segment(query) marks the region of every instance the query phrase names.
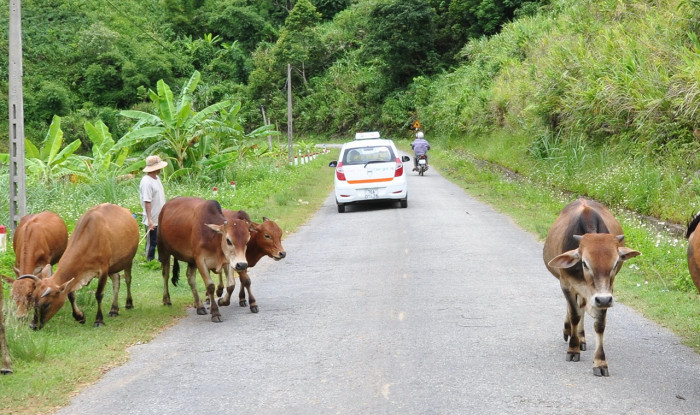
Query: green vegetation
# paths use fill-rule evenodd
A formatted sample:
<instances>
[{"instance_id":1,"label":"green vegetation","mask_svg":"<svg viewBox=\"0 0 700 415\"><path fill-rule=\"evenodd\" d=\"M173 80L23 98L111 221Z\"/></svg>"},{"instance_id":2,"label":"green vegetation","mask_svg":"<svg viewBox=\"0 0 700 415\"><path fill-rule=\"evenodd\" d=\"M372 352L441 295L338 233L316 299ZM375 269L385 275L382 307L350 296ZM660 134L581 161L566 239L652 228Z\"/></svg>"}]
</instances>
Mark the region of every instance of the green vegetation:
<instances>
[{"instance_id":1,"label":"green vegetation","mask_svg":"<svg viewBox=\"0 0 700 415\"><path fill-rule=\"evenodd\" d=\"M125 295L123 287L120 296L120 316L106 319L106 327L92 328L96 310L95 281L78 291L78 302L88 318L86 324L81 325L74 321L69 307L64 307L41 331L31 331L27 321L19 321L14 314L14 305L9 297L9 288L3 282L8 343L13 360L14 374L0 378L2 385L1 413L46 413L52 408L67 404L72 393L99 378L104 371L113 366L125 362L128 357L126 350L130 345L146 342L185 315L192 302L191 292L186 283L170 289L173 307L162 306L162 280L159 264L145 261L144 251L140 248L134 264L132 286L135 308L129 311L124 308ZM236 185L234 189L228 182L218 183L218 193L214 195L213 188L198 182L166 182L167 196L188 195L217 199L225 208L246 210L254 221L261 221L264 216L276 221L287 235L292 232L315 212L327 197L332 187L332 177L326 166L338 152L321 155L306 165L274 167L266 158L264 162L239 164L236 171ZM52 187L37 186L30 189L29 210L33 212L45 209L54 211L64 218L72 230L79 216L91 206L107 201L129 208L134 212L140 212L138 193L139 177L117 183L113 179L94 184L58 183ZM0 255L0 274L13 275L14 255L11 248L8 252ZM107 289L103 303L111 304L111 290ZM211 324L208 319L203 319L202 324ZM255 267L250 273L255 278ZM6 171L0 177L8 178Z\"/></svg>"}]
</instances>

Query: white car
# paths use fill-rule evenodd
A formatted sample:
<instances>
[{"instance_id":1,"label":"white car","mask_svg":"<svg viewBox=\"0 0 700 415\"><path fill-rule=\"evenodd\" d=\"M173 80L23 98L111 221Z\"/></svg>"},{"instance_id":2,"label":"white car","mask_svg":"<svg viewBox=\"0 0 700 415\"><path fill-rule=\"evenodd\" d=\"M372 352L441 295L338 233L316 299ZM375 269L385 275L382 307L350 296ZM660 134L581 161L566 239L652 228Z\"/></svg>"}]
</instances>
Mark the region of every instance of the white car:
<instances>
[{"instance_id":1,"label":"white car","mask_svg":"<svg viewBox=\"0 0 700 415\"><path fill-rule=\"evenodd\" d=\"M392 200L399 201L402 208L407 208L407 182L404 164L411 159L407 156L400 156L396 147L392 140L379 138L381 134L377 132L357 133L355 140L344 144L341 148L338 161L330 162L330 166L335 168L334 186L338 212L343 213L347 204Z\"/></svg>"}]
</instances>

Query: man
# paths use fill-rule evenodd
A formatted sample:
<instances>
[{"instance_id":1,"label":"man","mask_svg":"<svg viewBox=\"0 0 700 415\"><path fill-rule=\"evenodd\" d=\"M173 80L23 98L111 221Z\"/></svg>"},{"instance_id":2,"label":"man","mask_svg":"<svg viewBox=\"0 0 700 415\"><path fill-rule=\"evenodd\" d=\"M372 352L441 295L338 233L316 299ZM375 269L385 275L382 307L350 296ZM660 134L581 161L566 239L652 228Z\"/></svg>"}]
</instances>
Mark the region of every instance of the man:
<instances>
[{"instance_id":1,"label":"man","mask_svg":"<svg viewBox=\"0 0 700 415\"><path fill-rule=\"evenodd\" d=\"M154 259L157 240L158 217L161 210L166 201L164 188L158 174L168 163L164 161L157 155L151 155L146 158L146 166L143 170L146 174L141 180L139 189L141 205L143 210L143 224L145 225L147 234L146 241L146 260L150 261Z\"/></svg>"},{"instance_id":2,"label":"man","mask_svg":"<svg viewBox=\"0 0 700 415\"><path fill-rule=\"evenodd\" d=\"M414 151L414 167L413 171L418 171L418 156L425 155L426 161L427 166L428 160L427 151L431 148L427 140L424 139L424 133L420 131L416 134L416 137L414 141L411 145L411 147Z\"/></svg>"}]
</instances>

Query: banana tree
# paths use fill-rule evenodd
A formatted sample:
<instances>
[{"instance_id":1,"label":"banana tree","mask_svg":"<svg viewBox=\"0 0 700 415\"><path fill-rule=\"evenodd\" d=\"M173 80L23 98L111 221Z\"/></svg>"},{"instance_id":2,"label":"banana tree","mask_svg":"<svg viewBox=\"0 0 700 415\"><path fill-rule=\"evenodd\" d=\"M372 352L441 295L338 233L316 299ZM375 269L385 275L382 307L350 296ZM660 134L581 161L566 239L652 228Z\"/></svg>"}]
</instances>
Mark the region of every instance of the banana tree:
<instances>
[{"instance_id":1,"label":"banana tree","mask_svg":"<svg viewBox=\"0 0 700 415\"><path fill-rule=\"evenodd\" d=\"M63 148L64 140L64 134L60 127L61 119L59 116L54 116L46 136L42 144L41 148L37 148L31 141L25 139L25 162L27 174L41 181L51 182L61 177L69 176L76 177L84 177L83 164L80 157L73 153L82 145L78 138Z\"/></svg>"},{"instance_id":2,"label":"banana tree","mask_svg":"<svg viewBox=\"0 0 700 415\"><path fill-rule=\"evenodd\" d=\"M150 99L156 104L157 114L151 114L146 112L130 110L121 111L120 115L137 120L130 132L120 139L114 147L114 151L118 151L125 147L129 147L146 142L151 144L149 151L162 151L173 161L177 170L192 166L198 160L192 160L190 149L197 145L200 139L208 133L212 128L218 128L220 123L211 117L224 108L230 106L230 102L226 100L211 105L198 112L192 107L192 95L200 80L200 73L196 70L191 78L183 85L180 95L176 100L170 88L162 79L157 82L157 91L149 90ZM152 137L156 137L155 142L149 143Z\"/></svg>"},{"instance_id":3,"label":"banana tree","mask_svg":"<svg viewBox=\"0 0 700 415\"><path fill-rule=\"evenodd\" d=\"M93 177L104 177L110 175L120 175L135 170L139 166L130 166L124 167L125 162L129 152L129 148L123 148L116 153L113 149L115 143L110 132L108 127L99 119L94 125L89 122L85 122L84 127L88 137L92 143L92 157L84 157L86 171ZM143 164L143 159L138 162Z\"/></svg>"}]
</instances>

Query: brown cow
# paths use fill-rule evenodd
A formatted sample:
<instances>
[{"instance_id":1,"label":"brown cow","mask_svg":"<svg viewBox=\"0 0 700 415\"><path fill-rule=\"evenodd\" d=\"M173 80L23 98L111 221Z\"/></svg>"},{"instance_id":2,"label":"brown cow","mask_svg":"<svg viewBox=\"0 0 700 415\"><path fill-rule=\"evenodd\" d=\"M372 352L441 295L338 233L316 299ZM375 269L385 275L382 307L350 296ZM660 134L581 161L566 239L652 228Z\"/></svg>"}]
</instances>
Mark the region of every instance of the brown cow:
<instances>
[{"instance_id":1,"label":"brown cow","mask_svg":"<svg viewBox=\"0 0 700 415\"><path fill-rule=\"evenodd\" d=\"M173 283L177 284L177 261L188 262L187 278L193 294L197 314L203 315L208 314L198 295L196 287L195 266L199 271L205 285L211 309L211 322L222 322L218 306L214 300L215 286L210 277L209 271L226 272L228 284L232 290L235 283L233 279L233 270L241 271L246 269L248 265L245 257L246 245L250 237L250 231L245 221L238 219L226 221L218 201L192 197L177 197L166 202L160 213L158 223L158 253L162 266L162 272L164 283L163 304L171 305L167 282L170 269L170 255L174 257L175 263L173 267Z\"/></svg>"},{"instance_id":2,"label":"brown cow","mask_svg":"<svg viewBox=\"0 0 700 415\"><path fill-rule=\"evenodd\" d=\"M55 274L51 275L51 268L48 264L41 272L41 279L35 277L36 287L33 294L34 319L31 325L33 329L40 329L53 317L63 305L68 294L76 291L96 277L98 281L95 297L97 301L97 313L94 327L104 325L101 303L108 275L112 278L114 294L110 317L118 314L119 271L124 271L127 293L126 308L133 308L130 286L131 282L131 270L139 239L139 226L129 210L112 204L104 203L90 209L79 219L71 236L64 254L57 265ZM74 318L81 323L85 322L84 313L76 308L73 313Z\"/></svg>"},{"instance_id":3,"label":"brown cow","mask_svg":"<svg viewBox=\"0 0 700 415\"><path fill-rule=\"evenodd\" d=\"M579 199L564 207L548 233L543 252L544 261L548 269L559 281L568 306L563 333L565 340L569 340L567 355L567 361L580 361L580 350L586 350L586 346L583 319L585 311L594 318L594 327L597 337L593 371L596 376L609 376L603 343L607 309L613 305L613 288L614 278L622 266L623 262L640 254L639 252L625 247L622 227L606 207L596 202L583 199Z\"/></svg>"},{"instance_id":4,"label":"brown cow","mask_svg":"<svg viewBox=\"0 0 700 415\"><path fill-rule=\"evenodd\" d=\"M286 257L286 253L281 245L282 230L275 222L263 216L263 222L259 224L252 222L248 214L244 210L234 211L224 209L223 212L227 220L240 219L244 220L251 226L251 236L247 245L246 256L248 264L248 268L255 266L262 257L268 256L278 261ZM239 293L239 306L244 307L247 305L245 294L247 290L251 313L258 313L257 302L250 289L251 280L246 269L237 272L241 281L241 287ZM219 305L229 305L232 292L234 287L230 287L225 296L219 299ZM224 285L220 274L219 285L217 288L217 295L222 296Z\"/></svg>"},{"instance_id":5,"label":"brown cow","mask_svg":"<svg viewBox=\"0 0 700 415\"><path fill-rule=\"evenodd\" d=\"M45 211L36 214L32 214L22 217L13 235L13 248L15 255L14 270L18 278L24 275L37 275L46 264L54 265L58 262L66 248L68 237L67 225L55 212ZM12 285L11 295L17 307L17 316L22 319L28 315L32 292L35 287L33 279L25 278L14 279L7 277L2 277ZM74 295L72 294L70 303L74 304Z\"/></svg>"},{"instance_id":6,"label":"brown cow","mask_svg":"<svg viewBox=\"0 0 700 415\"><path fill-rule=\"evenodd\" d=\"M9 350L6 338L4 320L3 305L4 303L2 286L0 284L0 353L2 361L0 363L0 374L4 375L13 373L11 359L10 360Z\"/></svg>"},{"instance_id":7,"label":"brown cow","mask_svg":"<svg viewBox=\"0 0 700 415\"><path fill-rule=\"evenodd\" d=\"M687 258L689 271L693 281L698 290L700 290L700 232L696 232L697 227L700 222L700 212L690 221L686 234L686 238L688 239Z\"/></svg>"}]
</instances>

